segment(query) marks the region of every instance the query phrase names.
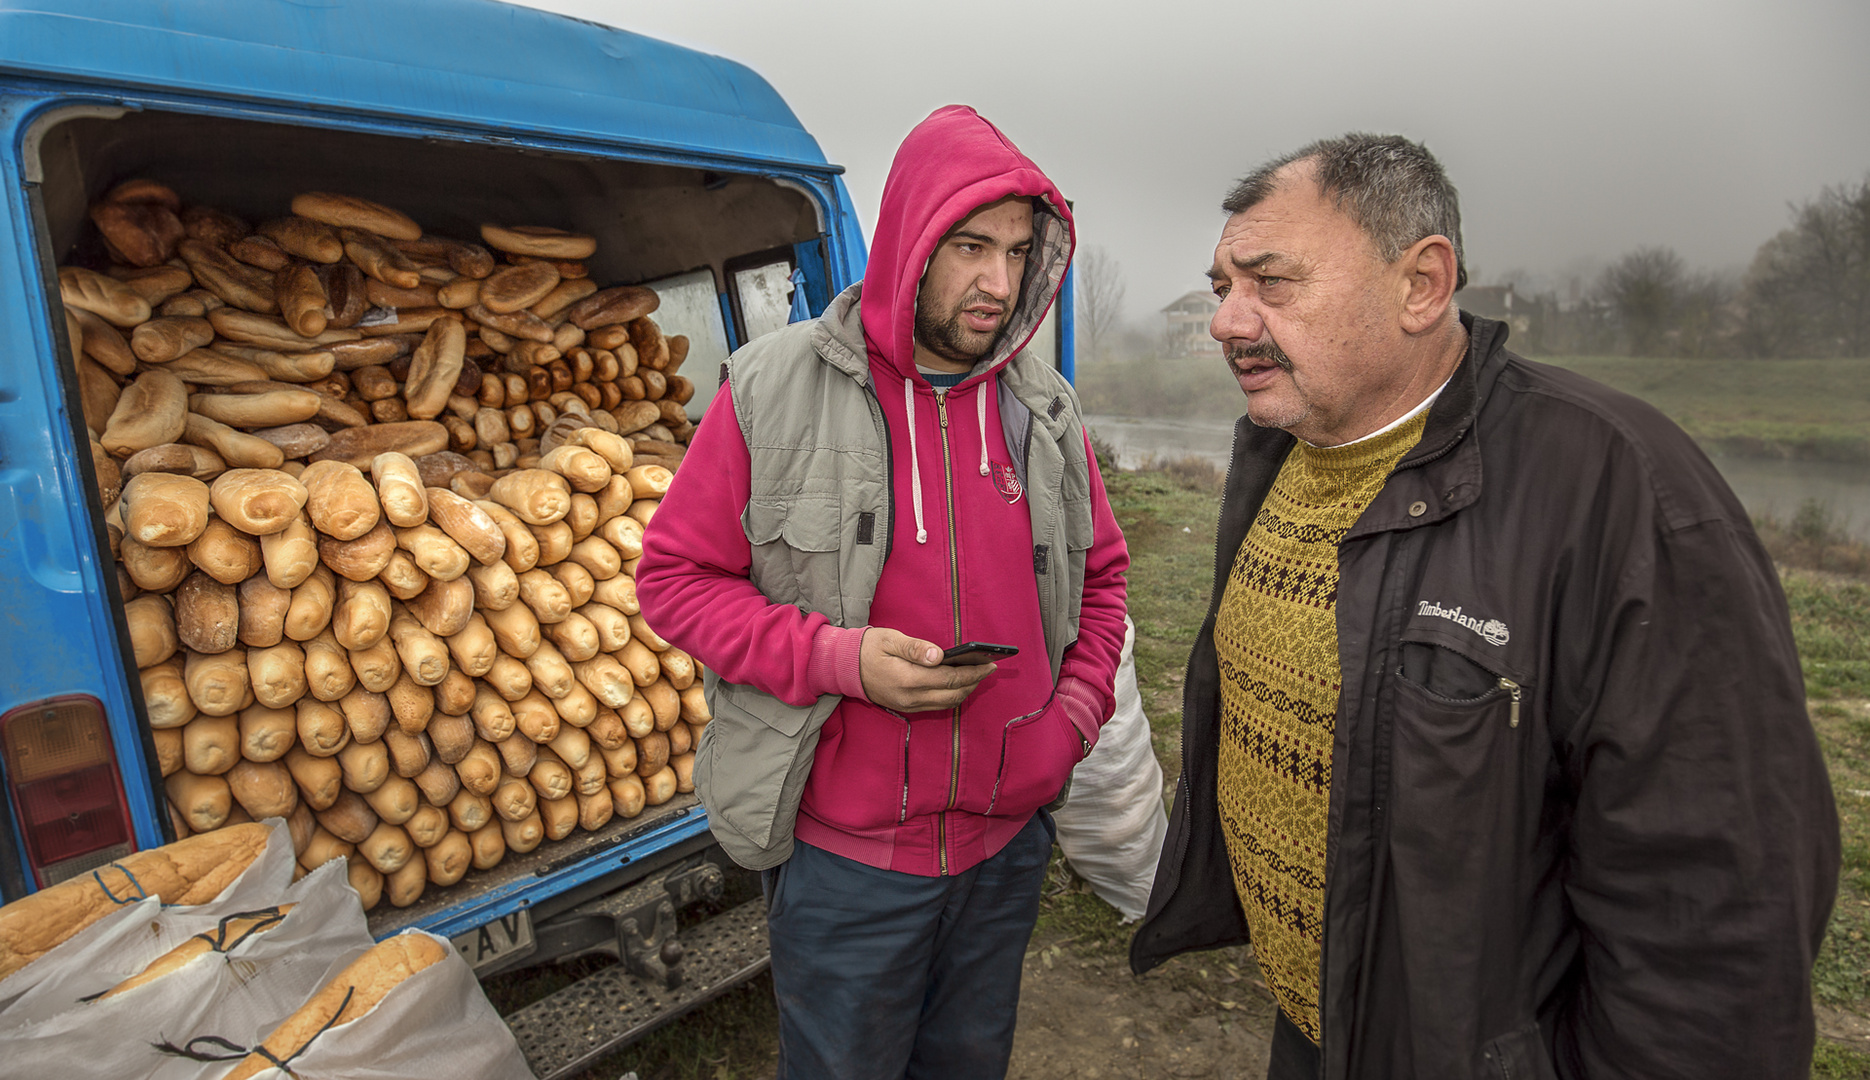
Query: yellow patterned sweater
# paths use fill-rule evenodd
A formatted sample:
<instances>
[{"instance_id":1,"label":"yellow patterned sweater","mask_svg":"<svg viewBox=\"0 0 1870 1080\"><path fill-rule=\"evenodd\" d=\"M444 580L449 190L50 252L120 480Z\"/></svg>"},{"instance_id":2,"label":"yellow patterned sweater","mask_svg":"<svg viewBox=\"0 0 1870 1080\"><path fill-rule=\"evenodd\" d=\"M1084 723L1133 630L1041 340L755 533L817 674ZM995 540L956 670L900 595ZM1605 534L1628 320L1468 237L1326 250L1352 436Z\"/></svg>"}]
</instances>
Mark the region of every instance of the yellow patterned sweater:
<instances>
[{"instance_id":1,"label":"yellow patterned sweater","mask_svg":"<svg viewBox=\"0 0 1870 1080\"><path fill-rule=\"evenodd\" d=\"M1427 412L1387 432L1343 447L1318 448L1299 441L1289 453L1235 559L1217 616L1215 638L1220 674L1219 812L1234 876L1262 974L1289 1019L1315 1042L1319 1039L1318 986L1323 920L1327 819L1333 737L1341 681L1334 605L1338 581L1337 545L1381 488L1397 461L1421 439Z\"/></svg>"}]
</instances>

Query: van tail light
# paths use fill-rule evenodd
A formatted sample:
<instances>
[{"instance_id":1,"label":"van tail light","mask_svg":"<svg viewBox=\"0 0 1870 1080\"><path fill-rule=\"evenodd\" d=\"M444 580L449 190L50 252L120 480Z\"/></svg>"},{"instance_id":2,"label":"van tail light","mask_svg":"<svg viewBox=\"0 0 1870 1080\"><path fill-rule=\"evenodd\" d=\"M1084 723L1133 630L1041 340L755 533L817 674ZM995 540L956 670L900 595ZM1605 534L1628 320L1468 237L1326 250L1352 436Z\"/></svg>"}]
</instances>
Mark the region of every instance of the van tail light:
<instances>
[{"instance_id":1,"label":"van tail light","mask_svg":"<svg viewBox=\"0 0 1870 1080\"><path fill-rule=\"evenodd\" d=\"M9 797L37 886L41 889L107 864L136 850L128 807L102 703L87 695L64 695L20 706L0 716L0 751L10 783Z\"/></svg>"}]
</instances>

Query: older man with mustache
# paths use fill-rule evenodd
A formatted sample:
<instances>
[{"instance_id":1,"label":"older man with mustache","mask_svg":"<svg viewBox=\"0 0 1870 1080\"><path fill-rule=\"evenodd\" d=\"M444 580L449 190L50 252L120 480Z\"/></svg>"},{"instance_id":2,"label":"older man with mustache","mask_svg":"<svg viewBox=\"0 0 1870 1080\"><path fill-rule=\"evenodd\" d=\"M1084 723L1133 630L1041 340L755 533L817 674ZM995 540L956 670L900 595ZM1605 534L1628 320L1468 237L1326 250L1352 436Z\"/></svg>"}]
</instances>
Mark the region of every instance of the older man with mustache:
<instances>
[{"instance_id":1,"label":"older man with mustache","mask_svg":"<svg viewBox=\"0 0 1870 1080\"><path fill-rule=\"evenodd\" d=\"M1191 654L1185 691L1182 780L1148 912L1131 948L1138 972L1185 951L1249 942L1278 1006L1269 1073L1274 1078L1805 1077L1813 1045L1810 973L1834 893L1839 854L1836 815L1808 716L1783 595L1744 512L1691 439L1649 407L1568 372L1529 362L1505 349L1506 327L1459 311L1452 297L1465 281L1456 191L1426 149L1396 136L1351 135L1315 144L1256 170L1231 193L1211 275L1221 303L1211 327L1246 398L1219 526L1212 607Z\"/></svg>"}]
</instances>

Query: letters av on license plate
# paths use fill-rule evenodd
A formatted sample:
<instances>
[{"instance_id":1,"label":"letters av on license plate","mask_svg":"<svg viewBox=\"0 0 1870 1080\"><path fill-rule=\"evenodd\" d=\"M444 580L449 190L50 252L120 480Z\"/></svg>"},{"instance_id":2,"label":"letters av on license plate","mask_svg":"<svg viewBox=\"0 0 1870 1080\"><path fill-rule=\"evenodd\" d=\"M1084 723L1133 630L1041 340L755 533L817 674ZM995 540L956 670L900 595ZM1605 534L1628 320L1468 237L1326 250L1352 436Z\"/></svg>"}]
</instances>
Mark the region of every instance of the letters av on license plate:
<instances>
[{"instance_id":1,"label":"letters av on license plate","mask_svg":"<svg viewBox=\"0 0 1870 1080\"><path fill-rule=\"evenodd\" d=\"M534 934L529 911L520 910L499 918L475 930L454 936L450 939L475 971L479 971L511 956L529 954L534 946Z\"/></svg>"}]
</instances>

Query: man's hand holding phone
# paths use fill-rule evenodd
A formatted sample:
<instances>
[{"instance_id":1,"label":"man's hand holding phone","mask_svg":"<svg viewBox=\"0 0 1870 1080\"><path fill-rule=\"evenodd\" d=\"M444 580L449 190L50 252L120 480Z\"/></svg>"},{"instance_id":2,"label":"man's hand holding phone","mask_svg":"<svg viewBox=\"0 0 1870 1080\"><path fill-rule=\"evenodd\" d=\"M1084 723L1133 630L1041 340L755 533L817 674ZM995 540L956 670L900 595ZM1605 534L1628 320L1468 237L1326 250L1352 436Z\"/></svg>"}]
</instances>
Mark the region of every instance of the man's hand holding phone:
<instances>
[{"instance_id":1,"label":"man's hand holding phone","mask_svg":"<svg viewBox=\"0 0 1870 1080\"><path fill-rule=\"evenodd\" d=\"M929 641L915 638L893 629L872 626L865 632L860 653L860 675L866 697L873 703L901 712L912 713L953 708L965 700L996 667L990 655L976 657L971 651L961 662L945 662L942 648ZM1007 646L990 646L996 650L1008 650Z\"/></svg>"}]
</instances>

